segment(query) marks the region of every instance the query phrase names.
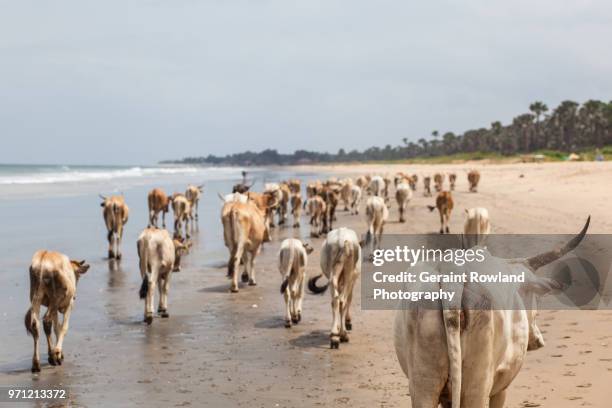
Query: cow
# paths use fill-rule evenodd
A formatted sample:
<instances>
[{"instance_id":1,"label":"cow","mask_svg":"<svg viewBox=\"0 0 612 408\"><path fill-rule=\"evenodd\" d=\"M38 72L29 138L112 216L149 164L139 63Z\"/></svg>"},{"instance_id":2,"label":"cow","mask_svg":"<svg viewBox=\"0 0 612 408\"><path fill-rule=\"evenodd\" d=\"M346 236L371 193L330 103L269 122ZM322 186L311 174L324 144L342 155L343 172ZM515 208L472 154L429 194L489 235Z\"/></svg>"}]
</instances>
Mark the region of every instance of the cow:
<instances>
[{"instance_id":1,"label":"cow","mask_svg":"<svg viewBox=\"0 0 612 408\"><path fill-rule=\"evenodd\" d=\"M464 230L462 239L464 248L470 248L477 245L482 246L486 240L486 236L490 233L490 224L488 211L486 208L479 207L475 208L466 209L466 219L464 225Z\"/></svg>"},{"instance_id":2,"label":"cow","mask_svg":"<svg viewBox=\"0 0 612 408\"><path fill-rule=\"evenodd\" d=\"M355 184L356 185L352 185L350 195L351 193L350 200L350 206L351 214L355 215L359 214L359 208L361 203L362 193L362 188Z\"/></svg>"},{"instance_id":3,"label":"cow","mask_svg":"<svg viewBox=\"0 0 612 408\"><path fill-rule=\"evenodd\" d=\"M320 192L323 187L323 184L318 180L316 181L307 183L306 192L307 198L310 198L316 195Z\"/></svg>"},{"instance_id":4,"label":"cow","mask_svg":"<svg viewBox=\"0 0 612 408\"><path fill-rule=\"evenodd\" d=\"M39 332L39 321L40 307L44 305L47 309L43 317L43 326L48 346L48 361L52 366L61 365L64 359L63 348L63 342L68 329L70 317L76 298L76 286L81 276L87 272L89 265L84 261L77 261L69 259L66 255L56 252L44 250L39 250L33 256L29 270L30 280L30 300L31 304L25 316L24 321L27 332L34 338L34 350L31 370L33 374L41 371L38 347ZM51 332L53 328L56 339L55 347L52 344ZM58 313L64 314L60 325Z\"/></svg>"},{"instance_id":5,"label":"cow","mask_svg":"<svg viewBox=\"0 0 612 408\"><path fill-rule=\"evenodd\" d=\"M450 191L454 191L455 187L456 181L457 176L456 173L450 173L449 175Z\"/></svg>"},{"instance_id":6,"label":"cow","mask_svg":"<svg viewBox=\"0 0 612 408\"><path fill-rule=\"evenodd\" d=\"M380 176L374 176L369 183L368 189L370 194L376 196L380 196L380 197L384 196L384 194L386 186L385 180Z\"/></svg>"},{"instance_id":7,"label":"cow","mask_svg":"<svg viewBox=\"0 0 612 408\"><path fill-rule=\"evenodd\" d=\"M310 237L319 237L324 230L324 220L326 216L327 210L327 206L325 202L322 197L317 195L307 200L307 211L310 217L310 222L311 228Z\"/></svg>"},{"instance_id":8,"label":"cow","mask_svg":"<svg viewBox=\"0 0 612 408\"><path fill-rule=\"evenodd\" d=\"M123 196L116 196L105 197L100 194L100 198L104 201L100 204L103 209L103 215L107 231L107 239L109 244L108 255L108 259L121 259L122 255L120 249L123 232L123 229L128 220L129 213L129 209L125 201Z\"/></svg>"},{"instance_id":9,"label":"cow","mask_svg":"<svg viewBox=\"0 0 612 408\"><path fill-rule=\"evenodd\" d=\"M385 183L383 191L383 195L386 201L388 201L389 195L389 188L392 182L392 180L390 176L389 175L385 175L383 178L384 183Z\"/></svg>"},{"instance_id":10,"label":"cow","mask_svg":"<svg viewBox=\"0 0 612 408\"><path fill-rule=\"evenodd\" d=\"M293 193L290 198L291 208L291 213L294 221L293 228L300 228L300 219L302 207L302 199L299 193Z\"/></svg>"},{"instance_id":11,"label":"cow","mask_svg":"<svg viewBox=\"0 0 612 408\"><path fill-rule=\"evenodd\" d=\"M140 234L137 241L137 250L139 258L139 265L142 282L139 293L140 299L145 299L144 320L148 325L152 324L155 292L155 286L158 285L159 295L158 314L163 318L168 318L168 294L172 272L180 272L181 255L188 250L190 245L176 238L173 240L166 229L146 228Z\"/></svg>"},{"instance_id":12,"label":"cow","mask_svg":"<svg viewBox=\"0 0 612 408\"><path fill-rule=\"evenodd\" d=\"M413 174L411 178L413 182L409 183L413 191L416 191L416 189L418 181L418 176L417 174Z\"/></svg>"},{"instance_id":13,"label":"cow","mask_svg":"<svg viewBox=\"0 0 612 408\"><path fill-rule=\"evenodd\" d=\"M279 255L279 269L282 279L280 293L284 295L285 305L285 327L289 329L292 325L301 322L302 312L302 304L306 282L306 276L307 256L313 252L313 248L308 244L293 238L289 238L284 240L281 244Z\"/></svg>"},{"instance_id":14,"label":"cow","mask_svg":"<svg viewBox=\"0 0 612 408\"><path fill-rule=\"evenodd\" d=\"M582 231L562 247L533 257L507 260L496 258L498 270L506 275L526 273L525 281L513 288L509 286L504 289L506 301L499 305L499 300L480 283L471 282L452 284L456 294L477 293L482 294L478 303L489 307L475 307L465 298L460 298L447 306L441 301L436 302L436 307L423 308L410 306L404 301L397 313L394 324L394 342L396 352L401 368L409 380L409 390L413 407L436 407L440 404L445 407L503 408L508 387L520 371L528 350L535 350L544 346L544 339L536 323L537 311L535 307L536 297L562 288L564 284L553 279L535 276L538 269L557 260L578 246L586 234L590 220L590 216ZM410 286L410 291L438 291L450 284L421 282ZM423 266L422 270L436 270L437 264Z\"/></svg>"},{"instance_id":15,"label":"cow","mask_svg":"<svg viewBox=\"0 0 612 408\"><path fill-rule=\"evenodd\" d=\"M469 191L474 193L477 192L477 188L479 183L480 177L480 172L476 170L473 170L468 173Z\"/></svg>"},{"instance_id":16,"label":"cow","mask_svg":"<svg viewBox=\"0 0 612 408\"><path fill-rule=\"evenodd\" d=\"M369 185L371 178L370 176L363 175L356 178L355 183L358 186L363 190L361 191L366 190Z\"/></svg>"},{"instance_id":17,"label":"cow","mask_svg":"<svg viewBox=\"0 0 612 408\"><path fill-rule=\"evenodd\" d=\"M148 228L153 226L158 227L158 215L161 211L162 215L162 227L165 228L166 227L165 220L165 216L169 209L169 203L170 201L168 197L164 192L164 191L158 188L155 188L148 193L148 197L149 221Z\"/></svg>"},{"instance_id":18,"label":"cow","mask_svg":"<svg viewBox=\"0 0 612 408\"><path fill-rule=\"evenodd\" d=\"M382 197L373 196L367 199L365 212L368 229L366 235L365 244L369 245L373 248L380 246L384 226L389 216L389 212L384 200Z\"/></svg>"},{"instance_id":19,"label":"cow","mask_svg":"<svg viewBox=\"0 0 612 408\"><path fill-rule=\"evenodd\" d=\"M323 219L323 224L322 231L326 233L333 229L333 221L336 220L335 211L340 199L340 191L337 185L333 185L327 184L322 188L318 194L325 202L325 211Z\"/></svg>"},{"instance_id":20,"label":"cow","mask_svg":"<svg viewBox=\"0 0 612 408\"><path fill-rule=\"evenodd\" d=\"M434 174L434 185L436 192L438 192L442 191L443 187L444 180L445 176L443 173L438 173Z\"/></svg>"},{"instance_id":21,"label":"cow","mask_svg":"<svg viewBox=\"0 0 612 408\"><path fill-rule=\"evenodd\" d=\"M280 199L279 204L277 208L277 212L279 217L278 225L282 225L286 222L288 215L288 209L291 192L288 185L285 183L280 183L279 185L280 195Z\"/></svg>"},{"instance_id":22,"label":"cow","mask_svg":"<svg viewBox=\"0 0 612 408\"><path fill-rule=\"evenodd\" d=\"M279 204L278 199L278 195L273 191L263 192L265 193L249 192L247 193L248 201L253 203L258 208L263 212L265 222L266 230L269 233L270 228L274 226L273 215L274 211Z\"/></svg>"},{"instance_id":23,"label":"cow","mask_svg":"<svg viewBox=\"0 0 612 408\"><path fill-rule=\"evenodd\" d=\"M330 336L330 349L338 349L340 342L349 342L348 331L352 331L352 322L350 310L354 286L361 272L361 247L356 233L352 230L343 227L331 231L327 236L321 250L320 262L322 273L310 279L308 283L309 290L315 294L322 293L331 285L332 311L332 326ZM317 280L324 275L328 279L328 283L321 287L316 286Z\"/></svg>"},{"instance_id":24,"label":"cow","mask_svg":"<svg viewBox=\"0 0 612 408\"><path fill-rule=\"evenodd\" d=\"M242 203L238 202L226 203L222 210L222 222L224 229L224 241L229 250L230 254L228 265L228 277L232 280L230 290L233 293L238 292L238 278L239 268L242 260L245 266L245 270L241 276L242 282L247 282L251 286L256 285L256 279L254 265L254 261L264 241L269 241L269 232L266 226L265 215L266 211L261 209L252 202Z\"/></svg>"},{"instance_id":25,"label":"cow","mask_svg":"<svg viewBox=\"0 0 612 408\"><path fill-rule=\"evenodd\" d=\"M412 197L412 190L409 184L405 182L400 182L396 188L396 199L399 209L399 222L404 224L405 220L405 213L408 203Z\"/></svg>"},{"instance_id":26,"label":"cow","mask_svg":"<svg viewBox=\"0 0 612 408\"><path fill-rule=\"evenodd\" d=\"M352 179L348 178L343 180L342 181L340 192L341 198L344 204L344 211L349 211L349 209L351 202L351 193L353 185L353 183Z\"/></svg>"},{"instance_id":27,"label":"cow","mask_svg":"<svg viewBox=\"0 0 612 408\"><path fill-rule=\"evenodd\" d=\"M424 190L423 195L427 197L431 197L432 196L431 187L431 177L429 176L425 176L423 179Z\"/></svg>"},{"instance_id":28,"label":"cow","mask_svg":"<svg viewBox=\"0 0 612 408\"><path fill-rule=\"evenodd\" d=\"M190 236L189 231L189 223L191 219L191 202L187 199L185 195L181 193L174 193L171 199L172 206L174 217L174 237L183 237L182 227L184 226L185 230L185 238L189 239Z\"/></svg>"},{"instance_id":29,"label":"cow","mask_svg":"<svg viewBox=\"0 0 612 408\"><path fill-rule=\"evenodd\" d=\"M298 179L291 179L286 182L292 194L301 194L301 181Z\"/></svg>"},{"instance_id":30,"label":"cow","mask_svg":"<svg viewBox=\"0 0 612 408\"><path fill-rule=\"evenodd\" d=\"M436 198L436 206L427 206L430 211L432 211L437 208L440 216L440 224L441 222L440 234L449 233L449 220L454 204L451 192L443 191L438 194Z\"/></svg>"},{"instance_id":31,"label":"cow","mask_svg":"<svg viewBox=\"0 0 612 408\"><path fill-rule=\"evenodd\" d=\"M197 221L199 217L199 213L198 209L199 205L199 201L203 191L203 185L193 186L195 185L189 185L185 193L185 197L189 200L190 204L190 218ZM195 216L194 214L195 211Z\"/></svg>"}]
</instances>

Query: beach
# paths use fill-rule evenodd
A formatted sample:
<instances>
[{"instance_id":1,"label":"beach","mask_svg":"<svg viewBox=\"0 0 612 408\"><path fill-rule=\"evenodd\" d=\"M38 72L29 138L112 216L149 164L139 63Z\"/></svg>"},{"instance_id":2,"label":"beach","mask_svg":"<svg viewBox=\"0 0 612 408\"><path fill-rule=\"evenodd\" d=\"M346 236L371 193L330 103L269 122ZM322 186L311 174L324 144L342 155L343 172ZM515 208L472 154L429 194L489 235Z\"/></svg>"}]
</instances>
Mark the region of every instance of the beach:
<instances>
[{"instance_id":1,"label":"beach","mask_svg":"<svg viewBox=\"0 0 612 408\"><path fill-rule=\"evenodd\" d=\"M0 386L67 388L72 406L186 406L313 407L326 406L369 407L410 407L408 382L397 361L393 344L393 311L361 310L359 283L355 289L351 338L337 350L329 350L330 296L306 294L302 323L285 329L277 256L281 240L291 236L311 241L315 250L309 257L307 276L319 275L319 251L324 238L310 239L307 219L303 216L300 230L287 227L274 228L271 241L256 259L257 287L241 286L239 294L230 294L226 272L227 250L223 244L218 193L227 193L240 178L240 168L211 176L211 171L196 173L154 174L135 181L129 178L30 184L0 184L0 203L5 237L0 259L0 326ZM463 231L464 209L478 206L488 208L494 234L526 233L577 234L589 214L593 219L588 233L611 234L612 162L592 162L525 164L484 164L476 162L444 165L338 165L259 169L250 175L257 181L253 189L260 192L263 182L298 177L304 181L367 174L394 174L399 171L421 175L456 171L455 209L449 221L452 234ZM609 407L612 378L612 310L593 311L540 311L538 321L547 345L542 349L528 353L526 362L509 390L506 407ZM205 183L198 228L194 233L192 251L184 257L182 271L173 275L169 298L169 319L156 318L149 328L142 321L144 304L138 297L140 282L135 238L147 224L146 194L154 185L169 192L183 191L188 183ZM78 284L76 304L64 345L65 364L53 368L46 363L46 344L43 336L39 344L43 366L40 376L30 374L32 342L23 325L23 316L29 306L28 266L33 252L42 248L61 251L76 259L86 259L92 267ZM106 260L106 236L98 194L123 193L131 210L123 242L123 258L120 262ZM426 210L435 198L423 196L421 180L409 206L406 223L398 223L397 207L392 199L386 234L438 233L439 216ZM351 215L338 206L336 227L346 226L363 235L366 226L363 214ZM483 176L477 193L468 193L467 170L478 169ZM165 221L171 226L171 212Z\"/></svg>"}]
</instances>

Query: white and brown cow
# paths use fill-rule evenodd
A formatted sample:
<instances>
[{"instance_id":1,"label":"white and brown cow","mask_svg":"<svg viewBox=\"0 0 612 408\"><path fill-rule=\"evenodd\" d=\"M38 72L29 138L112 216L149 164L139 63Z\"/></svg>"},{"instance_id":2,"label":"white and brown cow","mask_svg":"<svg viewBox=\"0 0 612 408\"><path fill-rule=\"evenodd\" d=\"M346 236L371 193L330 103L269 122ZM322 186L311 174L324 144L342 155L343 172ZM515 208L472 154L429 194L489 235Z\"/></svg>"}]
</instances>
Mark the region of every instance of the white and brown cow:
<instances>
[{"instance_id":1,"label":"white and brown cow","mask_svg":"<svg viewBox=\"0 0 612 408\"><path fill-rule=\"evenodd\" d=\"M107 239L109 244L108 255L109 259L121 259L122 255L120 249L123 232L123 229L128 220L129 213L129 209L122 195L119 195L107 197L100 195L103 200L101 204L103 208L103 215L107 231Z\"/></svg>"},{"instance_id":2,"label":"white and brown cow","mask_svg":"<svg viewBox=\"0 0 612 408\"><path fill-rule=\"evenodd\" d=\"M349 209L351 202L351 193L353 185L353 183L352 179L348 178L341 180L341 183L340 196L344 204L344 211L349 211Z\"/></svg>"},{"instance_id":3,"label":"white and brown cow","mask_svg":"<svg viewBox=\"0 0 612 408\"><path fill-rule=\"evenodd\" d=\"M449 175L450 191L454 191L455 189L456 181L457 177L456 173L450 173Z\"/></svg>"},{"instance_id":4,"label":"white and brown cow","mask_svg":"<svg viewBox=\"0 0 612 408\"><path fill-rule=\"evenodd\" d=\"M431 187L431 177L429 176L425 176L423 179L423 184L424 188L423 195L427 197L428 197L432 196Z\"/></svg>"},{"instance_id":5,"label":"white and brown cow","mask_svg":"<svg viewBox=\"0 0 612 408\"><path fill-rule=\"evenodd\" d=\"M347 228L339 228L328 233L321 250L320 262L322 274L310 279L308 283L309 289L314 293L323 293L331 284L332 312L332 326L330 336L330 348L335 349L339 348L339 342L349 342L348 331L352 330L352 321L350 311L354 286L361 272L361 248L356 232ZM323 287L317 287L316 282L323 274L329 282Z\"/></svg>"},{"instance_id":6,"label":"white and brown cow","mask_svg":"<svg viewBox=\"0 0 612 408\"><path fill-rule=\"evenodd\" d=\"M281 244L279 255L279 270L281 274L282 280L280 291L284 296L285 304L285 327L290 328L292 324L297 324L301 320L302 314L302 305L306 281L306 277L307 255L313 252L313 248L308 244L293 238L289 238L284 240Z\"/></svg>"},{"instance_id":7,"label":"white and brown cow","mask_svg":"<svg viewBox=\"0 0 612 408\"><path fill-rule=\"evenodd\" d=\"M408 203L412 197L412 190L410 186L407 182L403 181L397 185L396 190L396 199L399 209L399 222L404 224L405 220L405 214L407 207Z\"/></svg>"},{"instance_id":8,"label":"white and brown cow","mask_svg":"<svg viewBox=\"0 0 612 408\"><path fill-rule=\"evenodd\" d=\"M443 185L445 177L446 176L442 173L438 173L434 174L434 185L436 192L439 192L443 190Z\"/></svg>"},{"instance_id":9,"label":"white and brown cow","mask_svg":"<svg viewBox=\"0 0 612 408\"><path fill-rule=\"evenodd\" d=\"M76 289L79 278L89 270L89 265L82 261L70 260L66 255L51 251L41 250L34 253L29 271L30 279L30 299L31 305L26 314L24 321L27 332L32 335L34 342L34 349L31 372L36 373L41 371L38 347L38 341L40 333L39 318L41 306L48 307L43 317L43 328L46 336L48 347L48 360L51 365L61 365L64 359L63 348L63 342L68 330L69 322L76 297ZM52 329L54 330L56 342L54 347L52 343ZM59 313L64 314L60 325Z\"/></svg>"},{"instance_id":10,"label":"white and brown cow","mask_svg":"<svg viewBox=\"0 0 612 408\"><path fill-rule=\"evenodd\" d=\"M185 196L190 203L190 219L195 219L197 221L199 217L199 211L198 209L199 205L199 201L201 197L203 190L204 185L197 185L199 186L192 185L188 185L187 190L186 188Z\"/></svg>"},{"instance_id":11,"label":"white and brown cow","mask_svg":"<svg viewBox=\"0 0 612 408\"><path fill-rule=\"evenodd\" d=\"M291 208L291 212L294 222L292 227L296 228L300 227L300 219L302 208L302 199L300 193L293 193L290 198Z\"/></svg>"},{"instance_id":12,"label":"white and brown cow","mask_svg":"<svg viewBox=\"0 0 612 408\"><path fill-rule=\"evenodd\" d=\"M228 263L228 277L232 280L230 289L232 293L238 292L238 276L241 260L245 266L245 270L241 276L242 282L247 282L251 286L256 285L256 280L254 264L255 258L260 251L261 246L265 240L269 240L268 230L265 224L265 211L260 209L252 202L243 203L237 202L225 204L222 210L222 222L224 229L224 238L225 244L229 250L230 256Z\"/></svg>"},{"instance_id":13,"label":"white and brown cow","mask_svg":"<svg viewBox=\"0 0 612 408\"><path fill-rule=\"evenodd\" d=\"M482 246L486 240L486 236L490 233L491 228L489 218L489 214L487 208L478 207L474 208L466 209L466 219L464 225L464 230L462 240L465 248L470 248L477 245Z\"/></svg>"},{"instance_id":14,"label":"white and brown cow","mask_svg":"<svg viewBox=\"0 0 612 408\"><path fill-rule=\"evenodd\" d=\"M350 195L350 206L351 214L355 215L359 214L359 209L361 204L362 194L362 188L355 184L356 185L352 185Z\"/></svg>"},{"instance_id":15,"label":"white and brown cow","mask_svg":"<svg viewBox=\"0 0 612 408\"><path fill-rule=\"evenodd\" d=\"M365 243L373 248L380 246L383 232L384 226L389 216L389 212L384 200L382 197L373 196L367 199L365 212L366 214L366 219L368 227L366 235Z\"/></svg>"},{"instance_id":16,"label":"white and brown cow","mask_svg":"<svg viewBox=\"0 0 612 408\"><path fill-rule=\"evenodd\" d=\"M181 255L188 250L189 245L176 238L173 240L166 229L147 228L142 231L137 241L137 248L139 259L139 265L142 282L139 293L141 299L145 299L144 321L150 325L153 319L155 288L157 284L159 291L159 302L157 312L163 318L169 317L168 310L168 296L172 272L180 272L180 265Z\"/></svg>"},{"instance_id":17,"label":"white and brown cow","mask_svg":"<svg viewBox=\"0 0 612 408\"><path fill-rule=\"evenodd\" d=\"M564 283L535 275L538 269L557 260L576 247L585 236L589 224L588 220L582 232L562 247L530 258L514 259L495 258L496 271L509 275L527 273L524 283L504 287L504 296L494 296L484 284L472 282L453 284L419 282L410 286L410 291L424 291L453 290L457 296L452 305L439 300L436 307L414 307L403 301L397 313L394 325L394 340L396 352L401 368L408 378L412 407L436 407L440 404L445 407L503 408L508 389L522 367L528 350L535 350L544 346L543 336L536 323L536 297L562 288ZM440 264L426 264L419 270L442 271ZM479 294L477 306L470 304L468 293Z\"/></svg>"},{"instance_id":18,"label":"white and brown cow","mask_svg":"<svg viewBox=\"0 0 612 408\"><path fill-rule=\"evenodd\" d=\"M147 197L149 213L149 222L148 226L151 227L153 226L158 227L158 216L161 211L162 214L162 227L166 228L165 219L166 214L169 210L169 206L170 200L163 190L155 188L149 192Z\"/></svg>"},{"instance_id":19,"label":"white and brown cow","mask_svg":"<svg viewBox=\"0 0 612 408\"><path fill-rule=\"evenodd\" d=\"M384 196L386 187L386 183L382 176L372 176L370 183L369 181L368 192L372 195L382 197Z\"/></svg>"},{"instance_id":20,"label":"white and brown cow","mask_svg":"<svg viewBox=\"0 0 612 408\"><path fill-rule=\"evenodd\" d=\"M307 212L310 217L310 222L311 228L310 237L319 237L324 231L324 220L326 216L327 208L326 204L322 197L317 195L307 200Z\"/></svg>"},{"instance_id":21,"label":"white and brown cow","mask_svg":"<svg viewBox=\"0 0 612 408\"><path fill-rule=\"evenodd\" d=\"M477 192L477 188L480 180L480 172L476 170L472 170L468 173L469 191L472 192Z\"/></svg>"},{"instance_id":22,"label":"white and brown cow","mask_svg":"<svg viewBox=\"0 0 612 408\"><path fill-rule=\"evenodd\" d=\"M174 237L183 237L183 226L185 231L185 239L189 239L190 221L192 221L191 216L191 203L183 193L174 193L171 199L172 206L174 217Z\"/></svg>"}]
</instances>

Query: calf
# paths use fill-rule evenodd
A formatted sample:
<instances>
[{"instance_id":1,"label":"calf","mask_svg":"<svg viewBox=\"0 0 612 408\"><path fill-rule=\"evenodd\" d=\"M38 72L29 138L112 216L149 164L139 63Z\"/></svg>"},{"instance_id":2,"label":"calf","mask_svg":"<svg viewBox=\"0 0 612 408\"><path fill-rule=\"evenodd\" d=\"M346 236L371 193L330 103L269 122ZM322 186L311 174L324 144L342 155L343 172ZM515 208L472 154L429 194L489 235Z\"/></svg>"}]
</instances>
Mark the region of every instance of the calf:
<instances>
[{"instance_id":1,"label":"calf","mask_svg":"<svg viewBox=\"0 0 612 408\"><path fill-rule=\"evenodd\" d=\"M366 218L368 226L365 242L366 245L371 245L371 249L380 246L384 225L388 218L389 212L387 207L383 198L374 196L368 199L366 203Z\"/></svg>"},{"instance_id":2,"label":"calf","mask_svg":"<svg viewBox=\"0 0 612 408\"><path fill-rule=\"evenodd\" d=\"M162 212L162 227L165 228L166 227L165 220L165 216L169 209L169 204L170 200L163 190L156 188L148 193L149 222L148 227L153 227L151 226L159 227L157 222L159 213Z\"/></svg>"},{"instance_id":3,"label":"calf","mask_svg":"<svg viewBox=\"0 0 612 408\"><path fill-rule=\"evenodd\" d=\"M48 307L43 317L43 326L48 346L48 361L52 366L61 365L64 359L63 348L63 342L68 329L70 317L76 297L76 288L79 278L89 270L89 265L82 261L70 260L66 255L56 252L41 250L34 254L29 271L30 279L30 299L31 305L25 316L24 322L27 332L34 338L34 349L31 372L36 373L41 372L38 347L39 331L39 315L41 305ZM54 348L52 344L51 332L53 328L57 340ZM60 325L58 313L64 314Z\"/></svg>"},{"instance_id":4,"label":"calf","mask_svg":"<svg viewBox=\"0 0 612 408\"><path fill-rule=\"evenodd\" d=\"M431 177L427 176L426 175L423 179L424 190L423 195L427 197L428 197L432 196L431 187Z\"/></svg>"},{"instance_id":5,"label":"calf","mask_svg":"<svg viewBox=\"0 0 612 408\"><path fill-rule=\"evenodd\" d=\"M438 192L442 191L443 187L444 178L445 178L444 174L440 173L436 173L434 176L434 185L436 192Z\"/></svg>"},{"instance_id":6,"label":"calf","mask_svg":"<svg viewBox=\"0 0 612 408\"><path fill-rule=\"evenodd\" d=\"M429 210L432 211L436 208L438 209L440 217L441 228L440 229L440 233L443 234L444 232L449 233L449 220L454 204L452 196L450 192L444 191L439 193L436 199L436 206L428 206Z\"/></svg>"},{"instance_id":7,"label":"calf","mask_svg":"<svg viewBox=\"0 0 612 408\"><path fill-rule=\"evenodd\" d=\"M350 205L351 214L355 214L355 215L359 214L359 209L361 201L362 195L362 188L357 185L353 185L351 188Z\"/></svg>"},{"instance_id":8,"label":"calf","mask_svg":"<svg viewBox=\"0 0 612 408\"><path fill-rule=\"evenodd\" d=\"M103 208L103 216L108 233L107 238L109 245L108 255L109 259L121 259L120 247L123 233L123 229L128 220L129 210L128 206L126 204L123 196L115 196L105 197L101 195L100 196L104 201L100 204Z\"/></svg>"},{"instance_id":9,"label":"calf","mask_svg":"<svg viewBox=\"0 0 612 408\"><path fill-rule=\"evenodd\" d=\"M224 229L224 237L225 243L229 250L230 254L228 265L228 276L232 281L230 289L233 293L238 292L238 274L241 261L245 264L245 270L241 276L242 282L247 282L251 286L256 285L256 281L254 263L255 258L259 252L264 240L269 240L268 232L265 222L265 212L259 208L252 202L243 203L236 202L226 204L222 211L222 222Z\"/></svg>"},{"instance_id":10,"label":"calf","mask_svg":"<svg viewBox=\"0 0 612 408\"><path fill-rule=\"evenodd\" d=\"M185 230L185 238L187 239L190 237L189 232L189 222L191 218L191 205L190 201L186 197L186 196L180 193L173 193L175 194L171 197L172 207L174 215L174 237L183 237L182 227L184 226Z\"/></svg>"},{"instance_id":11,"label":"calf","mask_svg":"<svg viewBox=\"0 0 612 408\"><path fill-rule=\"evenodd\" d=\"M454 173L450 173L449 176L450 190L453 191L454 191L456 182L457 175Z\"/></svg>"},{"instance_id":12,"label":"calf","mask_svg":"<svg viewBox=\"0 0 612 408\"><path fill-rule=\"evenodd\" d=\"M358 186L362 189L362 191L368 187L370 181L370 177L368 176L363 175L356 178L355 183Z\"/></svg>"},{"instance_id":13,"label":"calf","mask_svg":"<svg viewBox=\"0 0 612 408\"><path fill-rule=\"evenodd\" d=\"M283 280L279 291L284 295L286 309L285 316L285 327L290 328L292 323L296 324L301 320L302 314L302 304L306 279L307 255L313 252L313 248L297 239L291 238L284 240L281 244L279 256L279 270Z\"/></svg>"},{"instance_id":14,"label":"calf","mask_svg":"<svg viewBox=\"0 0 612 408\"><path fill-rule=\"evenodd\" d=\"M369 193L375 196L380 196L381 198L384 194L386 187L386 183L384 179L382 177L378 176L373 176L370 182L368 189L369 189Z\"/></svg>"},{"instance_id":15,"label":"calf","mask_svg":"<svg viewBox=\"0 0 612 408\"><path fill-rule=\"evenodd\" d=\"M291 195L290 204L291 202L291 212L294 222L293 227L295 228L299 228L300 226L300 219L302 207L302 199L299 193L296 193Z\"/></svg>"},{"instance_id":16,"label":"calf","mask_svg":"<svg viewBox=\"0 0 612 408\"><path fill-rule=\"evenodd\" d=\"M357 235L354 231L346 228L339 228L329 233L322 247L320 261L322 274L310 279L308 283L309 289L314 293L323 293L331 283L332 313L332 325L330 337L330 347L338 350L340 342L349 342L348 331L352 330L352 321L350 311L354 286L361 272L361 249ZM327 277L328 283L322 287L317 287L316 282L323 274Z\"/></svg>"},{"instance_id":17,"label":"calf","mask_svg":"<svg viewBox=\"0 0 612 408\"><path fill-rule=\"evenodd\" d=\"M323 228L324 226L324 220L326 216L327 208L326 204L322 197L317 195L307 200L307 211L310 216L311 234L310 232L311 237L319 237L322 232L324 232Z\"/></svg>"},{"instance_id":18,"label":"calf","mask_svg":"<svg viewBox=\"0 0 612 408\"><path fill-rule=\"evenodd\" d=\"M198 221L198 210L199 202L201 195L203 191L203 185L193 186L195 185L189 185L185 193L185 196L190 203L190 218L193 220L194 216L193 212L195 212L195 220Z\"/></svg>"},{"instance_id":19,"label":"calf","mask_svg":"<svg viewBox=\"0 0 612 408\"><path fill-rule=\"evenodd\" d=\"M142 282L139 293L141 299L145 299L144 320L149 326L152 322L153 315L155 286L158 285L159 295L158 314L163 318L168 318L168 294L172 272L179 272L181 255L188 250L188 245L177 239L172 240L167 230L152 228L147 228L142 231L137 241L137 248L139 259L139 265Z\"/></svg>"},{"instance_id":20,"label":"calf","mask_svg":"<svg viewBox=\"0 0 612 408\"><path fill-rule=\"evenodd\" d=\"M399 222L404 224L405 220L405 213L408 203L412 197L412 190L409 184L405 182L401 182L397 185L396 192L396 200L398 204L399 210Z\"/></svg>"},{"instance_id":21,"label":"calf","mask_svg":"<svg viewBox=\"0 0 612 408\"><path fill-rule=\"evenodd\" d=\"M486 208L479 207L475 208L466 209L466 219L464 224L463 243L464 248L471 248L471 247L484 244L486 237L490 232L489 214Z\"/></svg>"},{"instance_id":22,"label":"calf","mask_svg":"<svg viewBox=\"0 0 612 408\"><path fill-rule=\"evenodd\" d=\"M472 192L477 192L477 188L479 183L480 178L480 174L478 170L473 170L468 173L469 191Z\"/></svg>"}]
</instances>

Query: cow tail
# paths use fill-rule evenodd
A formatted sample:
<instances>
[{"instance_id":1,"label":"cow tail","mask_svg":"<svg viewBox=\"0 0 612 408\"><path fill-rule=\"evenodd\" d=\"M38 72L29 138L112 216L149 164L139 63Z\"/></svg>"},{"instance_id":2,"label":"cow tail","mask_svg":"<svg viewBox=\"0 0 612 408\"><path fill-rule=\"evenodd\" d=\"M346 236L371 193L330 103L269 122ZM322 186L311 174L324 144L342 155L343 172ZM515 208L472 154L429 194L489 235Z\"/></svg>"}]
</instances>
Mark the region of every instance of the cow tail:
<instances>
[{"instance_id":1,"label":"cow tail","mask_svg":"<svg viewBox=\"0 0 612 408\"><path fill-rule=\"evenodd\" d=\"M452 408L461 408L462 371L462 357L460 333L461 321L461 310L457 308L450 308L450 304L443 304L443 319L446 336L449 361L449 376L451 388L451 394Z\"/></svg>"},{"instance_id":2,"label":"cow tail","mask_svg":"<svg viewBox=\"0 0 612 408\"><path fill-rule=\"evenodd\" d=\"M139 256L139 265L142 279L142 283L139 291L139 295L140 299L145 299L148 293L149 289L148 263L147 251L144 247L145 243L140 241L139 240L137 248Z\"/></svg>"},{"instance_id":3,"label":"cow tail","mask_svg":"<svg viewBox=\"0 0 612 408\"><path fill-rule=\"evenodd\" d=\"M42 283L42 276L34 276L34 269L30 266L30 279L32 295L31 306L26 313L24 320L25 327L28 334L34 336L38 336L38 313L42 299L41 287Z\"/></svg>"},{"instance_id":4,"label":"cow tail","mask_svg":"<svg viewBox=\"0 0 612 408\"><path fill-rule=\"evenodd\" d=\"M282 294L286 291L294 262L295 252L292 247L292 249L288 251L282 251L281 254L280 267L285 269L281 271L283 275L283 280L280 289L280 293Z\"/></svg>"},{"instance_id":5,"label":"cow tail","mask_svg":"<svg viewBox=\"0 0 612 408\"><path fill-rule=\"evenodd\" d=\"M308 287L311 292L315 294L319 294L324 293L327 289L329 285L329 281L323 286L320 287L316 285L317 280L322 277L322 273L318 275L309 279L308 283Z\"/></svg>"}]
</instances>

